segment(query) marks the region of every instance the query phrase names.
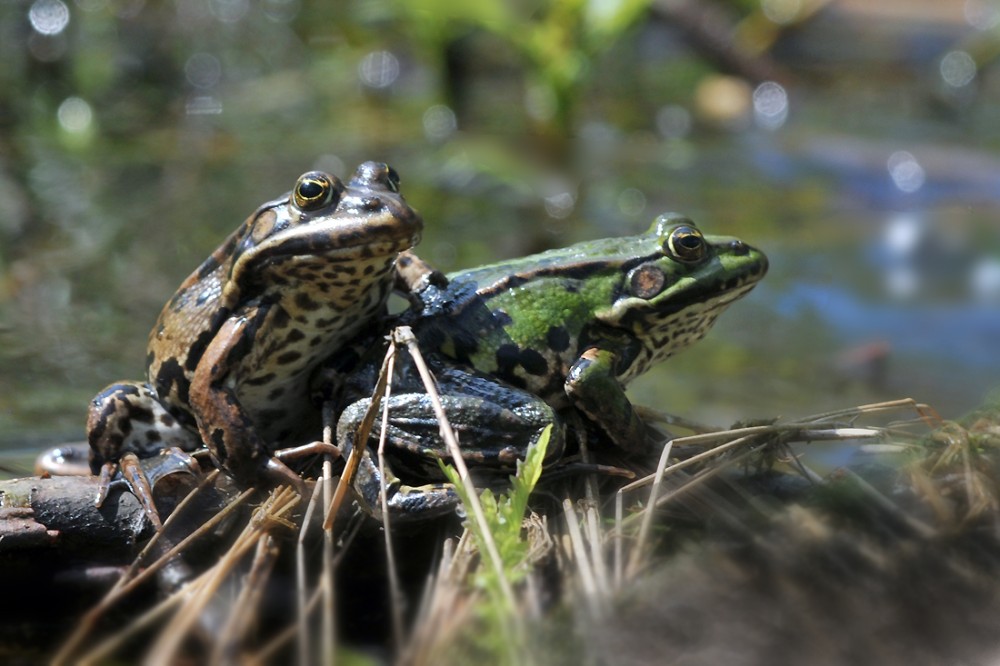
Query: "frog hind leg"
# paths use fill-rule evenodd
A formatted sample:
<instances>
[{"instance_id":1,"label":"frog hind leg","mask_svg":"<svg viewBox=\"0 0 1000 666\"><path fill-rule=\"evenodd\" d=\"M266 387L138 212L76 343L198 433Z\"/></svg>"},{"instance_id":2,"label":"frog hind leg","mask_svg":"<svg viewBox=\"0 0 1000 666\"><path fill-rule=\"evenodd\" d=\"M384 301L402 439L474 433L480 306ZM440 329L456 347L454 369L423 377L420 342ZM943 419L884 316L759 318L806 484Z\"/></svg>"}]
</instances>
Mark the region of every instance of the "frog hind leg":
<instances>
[{"instance_id":1,"label":"frog hind leg","mask_svg":"<svg viewBox=\"0 0 1000 666\"><path fill-rule=\"evenodd\" d=\"M100 476L96 505L101 506L106 498L111 483L120 466L128 489L138 498L146 514L155 525L159 525L159 517L152 499L152 490L149 482L138 463L139 459L153 456L164 449L173 447L188 451L199 448L201 441L198 435L181 423L157 398L156 394L148 384L121 382L106 387L91 402L88 413L87 426L91 472Z\"/></svg>"},{"instance_id":2,"label":"frog hind leg","mask_svg":"<svg viewBox=\"0 0 1000 666\"><path fill-rule=\"evenodd\" d=\"M463 458L470 467L514 470L530 444L537 440L548 424L559 425L551 408L536 396L489 377L463 371L450 371L439 367L436 374L443 408L463 450ZM374 461L382 426L381 419L376 419L365 454L361 460L352 485L364 511L381 520L381 490L385 487L390 518L403 520L429 518L449 513L461 502L452 484L440 482L417 486L404 485L389 468L381 470ZM394 393L389 400L386 446L392 457L412 462L412 471L429 480L441 474L436 460L449 458L430 399L424 392ZM352 449L357 429L370 403L368 398L351 404L342 414L338 422L338 441L345 456ZM563 442L561 427L556 427L545 459L551 460L560 456Z\"/></svg>"},{"instance_id":3,"label":"frog hind leg","mask_svg":"<svg viewBox=\"0 0 1000 666\"><path fill-rule=\"evenodd\" d=\"M371 434L369 443L361 457L351 485L362 509L378 521L384 522L381 497L384 486L388 512L392 521L408 521L433 518L453 512L460 502L453 486L447 483L431 483L419 486L408 486L395 476L389 464L382 470L375 462L379 434L377 422ZM338 422L338 441L342 453L346 458L352 454L357 430L370 404L370 399L364 399L350 405L342 414Z\"/></svg>"},{"instance_id":4,"label":"frog hind leg","mask_svg":"<svg viewBox=\"0 0 1000 666\"><path fill-rule=\"evenodd\" d=\"M263 480L279 485L291 485L301 496L308 496L308 487L303 479L270 451L265 441L258 432L250 415L242 405L233 384L233 373L241 361L253 349L245 342L252 337L252 331L273 311L265 307L247 309L225 321L205 350L195 369L189 389L192 404L197 400L198 408L194 410L198 428L215 464L244 487L250 487Z\"/></svg>"},{"instance_id":5,"label":"frog hind leg","mask_svg":"<svg viewBox=\"0 0 1000 666\"><path fill-rule=\"evenodd\" d=\"M393 473L389 466L384 470L374 463L374 453L370 448L366 448L352 482L352 486L363 510L380 522L384 522L381 498L382 489L384 484L387 500L386 505L391 520L405 522L413 520L429 519L452 513L461 502L453 486L447 483L432 483L419 486L411 486L404 484ZM342 442L350 448L349 440L351 436L347 435Z\"/></svg>"}]
</instances>

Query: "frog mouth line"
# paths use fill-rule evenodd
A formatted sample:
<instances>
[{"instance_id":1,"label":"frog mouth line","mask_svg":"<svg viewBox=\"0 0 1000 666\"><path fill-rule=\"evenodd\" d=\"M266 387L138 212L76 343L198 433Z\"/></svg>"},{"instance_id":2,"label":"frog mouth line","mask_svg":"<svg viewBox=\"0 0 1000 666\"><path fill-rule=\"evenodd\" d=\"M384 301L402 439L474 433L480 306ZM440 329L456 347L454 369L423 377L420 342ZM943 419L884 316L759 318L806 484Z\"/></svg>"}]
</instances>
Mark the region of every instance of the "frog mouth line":
<instances>
[{"instance_id":1,"label":"frog mouth line","mask_svg":"<svg viewBox=\"0 0 1000 666\"><path fill-rule=\"evenodd\" d=\"M287 263L314 262L346 263L368 258L387 257L413 246L419 239L419 235L410 234L392 238L386 238L374 243L362 243L351 245L329 246L307 237L284 239L282 243L257 248L252 252L239 257L239 262L244 264L242 272L250 271L250 266L255 265L259 268L280 266Z\"/></svg>"},{"instance_id":2,"label":"frog mouth line","mask_svg":"<svg viewBox=\"0 0 1000 666\"><path fill-rule=\"evenodd\" d=\"M752 282L743 284L722 292L716 297L708 300L713 306L718 307L726 306L740 299L755 287L758 282L754 281Z\"/></svg>"}]
</instances>

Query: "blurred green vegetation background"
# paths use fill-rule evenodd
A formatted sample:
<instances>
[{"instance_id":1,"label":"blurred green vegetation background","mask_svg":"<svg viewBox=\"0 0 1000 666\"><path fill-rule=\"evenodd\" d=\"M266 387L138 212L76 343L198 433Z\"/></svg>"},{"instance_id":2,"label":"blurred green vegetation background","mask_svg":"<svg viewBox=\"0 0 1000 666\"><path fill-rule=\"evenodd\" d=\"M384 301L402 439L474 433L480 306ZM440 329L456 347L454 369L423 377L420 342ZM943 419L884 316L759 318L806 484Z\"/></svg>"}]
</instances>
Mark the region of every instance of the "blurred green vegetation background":
<instances>
[{"instance_id":1,"label":"blurred green vegetation background","mask_svg":"<svg viewBox=\"0 0 1000 666\"><path fill-rule=\"evenodd\" d=\"M642 231L663 210L684 211L708 232L734 234L769 252L773 272L755 292L725 315L707 340L636 383L636 401L722 425L738 417L799 414L858 402L913 396L952 416L974 406L1000 375L1000 84L994 61L1000 49L1000 4L986 0L898 1L746 0L481 0L477 2L369 0L323 3L298 0L39 0L0 3L0 448L27 447L82 435L87 400L111 380L142 377L147 334L160 308L183 278L259 204L284 193L306 169L322 168L344 177L367 158L387 161L401 173L403 193L425 216L426 232L418 253L447 271L587 239Z\"/></svg>"}]
</instances>

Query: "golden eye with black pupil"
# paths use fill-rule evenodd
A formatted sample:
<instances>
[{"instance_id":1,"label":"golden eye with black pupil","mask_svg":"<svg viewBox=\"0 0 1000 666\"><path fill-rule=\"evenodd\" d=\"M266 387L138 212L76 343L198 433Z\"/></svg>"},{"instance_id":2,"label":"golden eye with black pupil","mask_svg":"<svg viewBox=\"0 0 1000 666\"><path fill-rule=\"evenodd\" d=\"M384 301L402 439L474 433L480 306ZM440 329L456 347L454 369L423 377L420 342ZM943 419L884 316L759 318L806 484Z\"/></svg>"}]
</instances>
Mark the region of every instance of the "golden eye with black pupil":
<instances>
[{"instance_id":1,"label":"golden eye with black pupil","mask_svg":"<svg viewBox=\"0 0 1000 666\"><path fill-rule=\"evenodd\" d=\"M311 171L300 176L292 192L292 203L302 211L313 211L327 206L334 202L334 197L339 195L338 188L334 187L333 177L325 173L317 171Z\"/></svg>"},{"instance_id":2,"label":"golden eye with black pupil","mask_svg":"<svg viewBox=\"0 0 1000 666\"><path fill-rule=\"evenodd\" d=\"M707 243L699 230L689 226L678 226L672 231L667 239L665 249L677 260L686 263L695 263L705 258L707 254Z\"/></svg>"}]
</instances>

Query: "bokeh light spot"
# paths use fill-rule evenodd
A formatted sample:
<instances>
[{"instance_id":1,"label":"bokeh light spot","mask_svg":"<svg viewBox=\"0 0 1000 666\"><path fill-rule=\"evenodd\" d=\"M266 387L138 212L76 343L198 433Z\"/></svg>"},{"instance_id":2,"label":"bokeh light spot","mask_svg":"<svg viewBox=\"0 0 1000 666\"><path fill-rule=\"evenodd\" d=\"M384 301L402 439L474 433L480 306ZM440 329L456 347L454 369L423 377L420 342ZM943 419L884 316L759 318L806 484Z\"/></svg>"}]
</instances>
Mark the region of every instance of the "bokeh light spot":
<instances>
[{"instance_id":1,"label":"bokeh light spot","mask_svg":"<svg viewBox=\"0 0 1000 666\"><path fill-rule=\"evenodd\" d=\"M93 113L91 107L85 100L75 96L66 98L60 105L57 111L57 118L62 128L71 133L80 133L85 131L90 128L93 118Z\"/></svg>"},{"instance_id":2,"label":"bokeh light spot","mask_svg":"<svg viewBox=\"0 0 1000 666\"><path fill-rule=\"evenodd\" d=\"M643 192L635 188L627 188L618 195L617 202L618 208L623 215L635 217L641 215L646 207L646 198Z\"/></svg>"},{"instance_id":3,"label":"bokeh light spot","mask_svg":"<svg viewBox=\"0 0 1000 666\"><path fill-rule=\"evenodd\" d=\"M425 135L429 141L443 141L453 134L457 128L457 119L452 109L445 105L434 105L427 109L423 115L422 120Z\"/></svg>"},{"instance_id":4,"label":"bokeh light spot","mask_svg":"<svg viewBox=\"0 0 1000 666\"><path fill-rule=\"evenodd\" d=\"M897 188L904 192L910 193L915 192L923 186L925 179L925 174L924 170L912 154L906 151L898 151L890 155L887 164L890 175Z\"/></svg>"},{"instance_id":5,"label":"bokeh light spot","mask_svg":"<svg viewBox=\"0 0 1000 666\"><path fill-rule=\"evenodd\" d=\"M990 30L1000 24L1000 4L997 4L996 0L967 0L964 6L964 14L966 22L974 28L983 31Z\"/></svg>"},{"instance_id":6,"label":"bokeh light spot","mask_svg":"<svg viewBox=\"0 0 1000 666\"><path fill-rule=\"evenodd\" d=\"M301 4L299 0L265 0L262 5L263 13L271 20L280 23L287 23L292 21L299 13L301 9Z\"/></svg>"},{"instance_id":7,"label":"bokeh light spot","mask_svg":"<svg viewBox=\"0 0 1000 666\"><path fill-rule=\"evenodd\" d=\"M247 14L250 8L248 0L211 0L210 5L212 11L219 21L232 24L241 21Z\"/></svg>"},{"instance_id":8,"label":"bokeh light spot","mask_svg":"<svg viewBox=\"0 0 1000 666\"><path fill-rule=\"evenodd\" d=\"M67 5L60 0L38 0L31 5L28 14L29 22L34 30L40 34L48 36L56 35L64 31L70 21L70 14Z\"/></svg>"},{"instance_id":9,"label":"bokeh light spot","mask_svg":"<svg viewBox=\"0 0 1000 666\"><path fill-rule=\"evenodd\" d=\"M202 52L191 55L185 65L185 75L189 83L195 87L205 89L215 86L221 78L222 68L220 61L214 55Z\"/></svg>"},{"instance_id":10,"label":"bokeh light spot","mask_svg":"<svg viewBox=\"0 0 1000 666\"><path fill-rule=\"evenodd\" d=\"M362 58L358 68L359 78L364 86L376 89L385 89L392 85L398 77L400 72L400 64L395 55L388 51L380 50L371 52Z\"/></svg>"},{"instance_id":11,"label":"bokeh light spot","mask_svg":"<svg viewBox=\"0 0 1000 666\"><path fill-rule=\"evenodd\" d=\"M966 86L975 78L977 71L977 65L971 56L965 51L956 50L948 53L941 59L939 68L940 74L945 83L954 88L960 88Z\"/></svg>"},{"instance_id":12,"label":"bokeh light spot","mask_svg":"<svg viewBox=\"0 0 1000 666\"><path fill-rule=\"evenodd\" d=\"M689 112L683 107L676 105L667 105L662 107L657 111L656 118L656 125L658 130L663 137L669 139L674 139L686 137L691 129L691 117Z\"/></svg>"},{"instance_id":13,"label":"bokeh light spot","mask_svg":"<svg viewBox=\"0 0 1000 666\"><path fill-rule=\"evenodd\" d=\"M779 128L785 123L788 113L788 95L784 88L776 82L768 81L759 85L753 92L753 100L754 114L758 125L764 128L773 130Z\"/></svg>"}]
</instances>

